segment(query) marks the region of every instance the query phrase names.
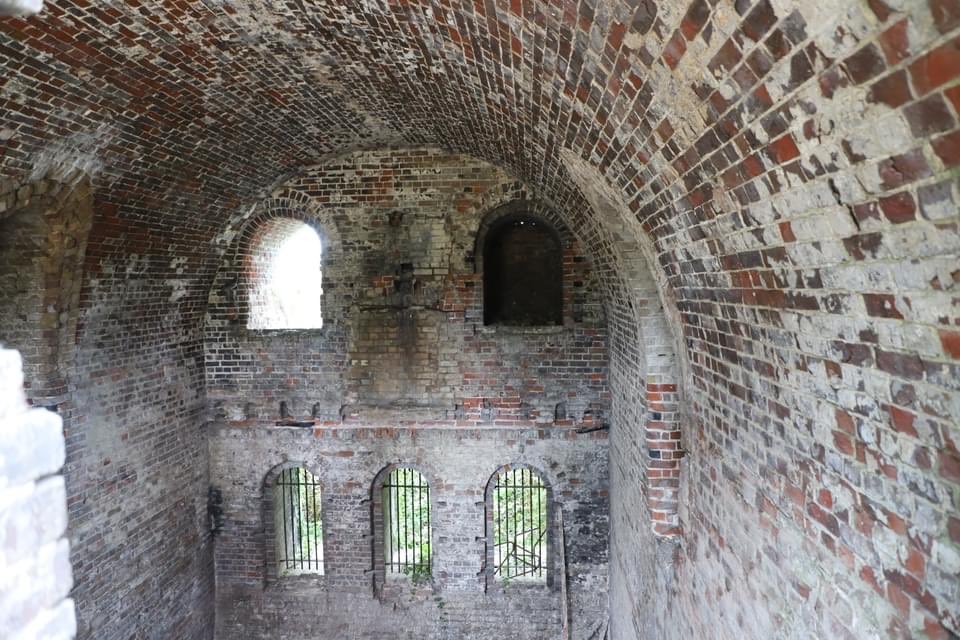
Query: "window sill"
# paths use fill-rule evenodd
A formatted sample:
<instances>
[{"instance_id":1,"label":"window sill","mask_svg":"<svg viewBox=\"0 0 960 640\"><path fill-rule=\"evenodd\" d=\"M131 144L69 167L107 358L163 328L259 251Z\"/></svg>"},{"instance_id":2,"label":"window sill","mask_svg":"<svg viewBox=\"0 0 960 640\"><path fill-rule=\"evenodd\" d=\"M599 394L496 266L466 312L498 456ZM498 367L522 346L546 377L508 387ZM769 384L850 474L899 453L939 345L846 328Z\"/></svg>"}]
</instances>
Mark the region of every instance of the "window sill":
<instances>
[{"instance_id":1,"label":"window sill","mask_svg":"<svg viewBox=\"0 0 960 640\"><path fill-rule=\"evenodd\" d=\"M492 334L517 335L546 335L559 334L567 331L572 328L561 325L520 326L506 325L498 325L483 325L479 328L481 333Z\"/></svg>"},{"instance_id":2,"label":"window sill","mask_svg":"<svg viewBox=\"0 0 960 640\"><path fill-rule=\"evenodd\" d=\"M311 328L257 328L241 327L240 332L251 337L280 337L292 335L321 336L325 334L328 330L329 325L325 324L324 326Z\"/></svg>"},{"instance_id":3,"label":"window sill","mask_svg":"<svg viewBox=\"0 0 960 640\"><path fill-rule=\"evenodd\" d=\"M495 578L493 592L508 595L512 592L537 592L547 594L556 591L551 585L544 581L515 579L507 580L500 578Z\"/></svg>"},{"instance_id":4,"label":"window sill","mask_svg":"<svg viewBox=\"0 0 960 640\"><path fill-rule=\"evenodd\" d=\"M297 575L290 575L270 578L265 587L265 591L282 592L304 592L326 587L326 576L322 574L301 574Z\"/></svg>"}]
</instances>

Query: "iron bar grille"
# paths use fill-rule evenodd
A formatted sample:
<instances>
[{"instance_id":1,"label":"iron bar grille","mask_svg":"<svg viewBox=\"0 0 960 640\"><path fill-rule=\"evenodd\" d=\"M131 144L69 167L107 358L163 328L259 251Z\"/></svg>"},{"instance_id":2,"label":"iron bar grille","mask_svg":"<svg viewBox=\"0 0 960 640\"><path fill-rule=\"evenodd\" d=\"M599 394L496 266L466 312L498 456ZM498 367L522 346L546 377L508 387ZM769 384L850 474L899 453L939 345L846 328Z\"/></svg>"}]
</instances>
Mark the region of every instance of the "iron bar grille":
<instances>
[{"instance_id":1,"label":"iron bar grille","mask_svg":"<svg viewBox=\"0 0 960 640\"><path fill-rule=\"evenodd\" d=\"M385 566L390 573L400 573L416 577L431 575L431 533L430 490L428 484L420 473L410 468L397 468L390 472L383 487L383 515L385 535Z\"/></svg>"},{"instance_id":2,"label":"iron bar grille","mask_svg":"<svg viewBox=\"0 0 960 640\"><path fill-rule=\"evenodd\" d=\"M523 578L543 581L546 577L547 531L547 496L546 487L538 475L529 469L522 468L504 471L498 474L493 496L494 546L494 574L505 579Z\"/></svg>"},{"instance_id":3,"label":"iron bar grille","mask_svg":"<svg viewBox=\"0 0 960 640\"><path fill-rule=\"evenodd\" d=\"M279 575L290 575L310 573L323 574L323 564L321 502L320 485L317 478L303 467L282 470L274 487L275 534L277 538L277 562Z\"/></svg>"}]
</instances>

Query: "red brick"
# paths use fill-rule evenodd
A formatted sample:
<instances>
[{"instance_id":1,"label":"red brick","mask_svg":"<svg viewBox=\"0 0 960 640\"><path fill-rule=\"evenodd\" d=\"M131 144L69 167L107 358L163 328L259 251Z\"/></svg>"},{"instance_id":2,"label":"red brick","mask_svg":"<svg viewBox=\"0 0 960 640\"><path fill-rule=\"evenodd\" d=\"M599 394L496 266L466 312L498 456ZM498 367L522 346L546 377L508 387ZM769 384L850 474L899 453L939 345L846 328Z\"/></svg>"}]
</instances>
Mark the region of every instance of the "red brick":
<instances>
[{"instance_id":1,"label":"red brick","mask_svg":"<svg viewBox=\"0 0 960 640\"><path fill-rule=\"evenodd\" d=\"M663 59L672 70L676 67L683 56L686 50L685 40L681 31L676 31L671 39L663 51Z\"/></svg>"},{"instance_id":2,"label":"red brick","mask_svg":"<svg viewBox=\"0 0 960 640\"><path fill-rule=\"evenodd\" d=\"M960 518L951 515L948 519L948 531L951 541L955 544L960 544Z\"/></svg>"},{"instance_id":3,"label":"red brick","mask_svg":"<svg viewBox=\"0 0 960 640\"><path fill-rule=\"evenodd\" d=\"M938 452L939 468L939 472L944 478L954 483L960 483L960 456L953 452L945 451Z\"/></svg>"},{"instance_id":4,"label":"red brick","mask_svg":"<svg viewBox=\"0 0 960 640\"><path fill-rule=\"evenodd\" d=\"M877 317L903 319L902 313L898 310L895 296L888 294L863 294L864 302L869 315Z\"/></svg>"},{"instance_id":5,"label":"red brick","mask_svg":"<svg viewBox=\"0 0 960 640\"><path fill-rule=\"evenodd\" d=\"M960 164L960 130L937 138L933 140L933 148L939 158L943 161L946 166L951 167Z\"/></svg>"},{"instance_id":6,"label":"red brick","mask_svg":"<svg viewBox=\"0 0 960 640\"><path fill-rule=\"evenodd\" d=\"M960 0L929 0L931 14L939 32L944 34L949 32L960 25Z\"/></svg>"},{"instance_id":7,"label":"red brick","mask_svg":"<svg viewBox=\"0 0 960 640\"><path fill-rule=\"evenodd\" d=\"M893 66L902 61L907 59L910 55L910 46L908 32L908 20L904 18L893 25L883 32L880 37L880 43L885 55L886 60L889 65Z\"/></svg>"},{"instance_id":8,"label":"red brick","mask_svg":"<svg viewBox=\"0 0 960 640\"><path fill-rule=\"evenodd\" d=\"M889 189L899 188L931 175L930 167L921 148L910 152L890 158L880 163L879 172L884 188Z\"/></svg>"},{"instance_id":9,"label":"red brick","mask_svg":"<svg viewBox=\"0 0 960 640\"><path fill-rule=\"evenodd\" d=\"M944 44L923 56L910 65L910 71L914 86L920 96L960 76L960 37Z\"/></svg>"},{"instance_id":10,"label":"red brick","mask_svg":"<svg viewBox=\"0 0 960 640\"><path fill-rule=\"evenodd\" d=\"M782 164L790 161L800 155L799 150L791 134L787 134L770 144L775 156L776 160Z\"/></svg>"},{"instance_id":11,"label":"red brick","mask_svg":"<svg viewBox=\"0 0 960 640\"><path fill-rule=\"evenodd\" d=\"M899 432L904 433L916 438L919 435L914 426L916 415L900 408L890 404L887 409L891 417L893 427Z\"/></svg>"},{"instance_id":12,"label":"red brick","mask_svg":"<svg viewBox=\"0 0 960 640\"><path fill-rule=\"evenodd\" d=\"M916 206L912 195L908 192L900 192L900 193L880 199L880 207L887 219L892 223L899 224L911 221L916 218Z\"/></svg>"},{"instance_id":13,"label":"red brick","mask_svg":"<svg viewBox=\"0 0 960 640\"><path fill-rule=\"evenodd\" d=\"M856 85L862 84L881 73L887 68L883 57L879 49L874 44L869 44L859 50L844 61L844 65L846 68L850 77Z\"/></svg>"},{"instance_id":14,"label":"red brick","mask_svg":"<svg viewBox=\"0 0 960 640\"><path fill-rule=\"evenodd\" d=\"M875 102L884 104L894 108L899 107L913 99L907 78L907 74L905 70L901 69L879 79L871 86L870 93L870 99Z\"/></svg>"},{"instance_id":15,"label":"red brick","mask_svg":"<svg viewBox=\"0 0 960 640\"><path fill-rule=\"evenodd\" d=\"M700 32L710 15L710 5L704 0L694 0L691 4L681 24L681 30L686 39L691 40Z\"/></svg>"},{"instance_id":16,"label":"red brick","mask_svg":"<svg viewBox=\"0 0 960 640\"><path fill-rule=\"evenodd\" d=\"M947 131L955 127L955 120L942 96L938 94L934 94L920 101L907 106L904 110L905 115L915 137L920 138Z\"/></svg>"},{"instance_id":17,"label":"red brick","mask_svg":"<svg viewBox=\"0 0 960 640\"><path fill-rule=\"evenodd\" d=\"M746 35L753 41L758 42L765 36L777 21L777 17L769 0L761 0L757 5L747 16L743 22L741 27Z\"/></svg>"},{"instance_id":18,"label":"red brick","mask_svg":"<svg viewBox=\"0 0 960 640\"><path fill-rule=\"evenodd\" d=\"M954 359L960 360L960 331L941 329L939 332L939 336L944 353L948 356Z\"/></svg>"},{"instance_id":19,"label":"red brick","mask_svg":"<svg viewBox=\"0 0 960 640\"><path fill-rule=\"evenodd\" d=\"M893 12L887 4L887 3L882 0L868 0L868 4L874 13L881 22L884 22Z\"/></svg>"}]
</instances>

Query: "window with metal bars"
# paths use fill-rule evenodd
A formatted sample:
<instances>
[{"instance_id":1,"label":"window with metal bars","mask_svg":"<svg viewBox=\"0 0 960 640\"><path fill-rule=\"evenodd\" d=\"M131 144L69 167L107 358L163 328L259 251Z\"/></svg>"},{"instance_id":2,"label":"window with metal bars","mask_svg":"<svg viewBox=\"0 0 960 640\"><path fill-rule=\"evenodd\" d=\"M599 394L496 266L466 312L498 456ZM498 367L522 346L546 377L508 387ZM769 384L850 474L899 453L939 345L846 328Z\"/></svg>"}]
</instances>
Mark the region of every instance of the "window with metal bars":
<instances>
[{"instance_id":1,"label":"window with metal bars","mask_svg":"<svg viewBox=\"0 0 960 640\"><path fill-rule=\"evenodd\" d=\"M548 498L546 486L535 472L527 468L504 469L497 474L491 504L493 527L493 574L505 580L519 579L542 582L546 582L548 513Z\"/></svg>"},{"instance_id":2,"label":"window with metal bars","mask_svg":"<svg viewBox=\"0 0 960 640\"><path fill-rule=\"evenodd\" d=\"M277 575L282 576L309 574L323 574L323 551L320 484L317 477L302 467L281 470L273 487L274 510L274 530L276 547Z\"/></svg>"},{"instance_id":3,"label":"window with metal bars","mask_svg":"<svg viewBox=\"0 0 960 640\"><path fill-rule=\"evenodd\" d=\"M430 496L429 485L420 472L410 468L400 468L390 471L382 488L382 501L384 532L384 564L388 573L408 575L415 578L430 576L432 564Z\"/></svg>"}]
</instances>

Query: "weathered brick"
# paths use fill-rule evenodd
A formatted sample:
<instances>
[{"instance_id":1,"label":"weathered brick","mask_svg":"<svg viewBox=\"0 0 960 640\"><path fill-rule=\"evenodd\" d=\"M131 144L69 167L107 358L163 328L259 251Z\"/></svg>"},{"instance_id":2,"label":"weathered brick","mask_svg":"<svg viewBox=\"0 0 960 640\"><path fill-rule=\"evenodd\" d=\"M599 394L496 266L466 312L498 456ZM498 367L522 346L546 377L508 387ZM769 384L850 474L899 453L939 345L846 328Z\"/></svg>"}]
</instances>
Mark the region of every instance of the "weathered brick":
<instances>
[{"instance_id":1,"label":"weathered brick","mask_svg":"<svg viewBox=\"0 0 960 640\"><path fill-rule=\"evenodd\" d=\"M0 21L0 333L24 351L30 401L59 409L67 436L65 471L81 636L106 640L136 637L269 637L290 608L310 611L317 592L244 586L215 593L238 617L214 619L214 566L247 542L210 537L207 522L210 421L225 413L270 422L283 399L298 417L325 412L315 436L377 419L371 443L418 437L434 417L452 432L458 415L496 430L559 429L574 444L580 437L566 421L609 426L609 539L584 555L609 559L609 609L590 602L611 638L771 638L787 629L797 637L918 637L960 633L951 555L938 547L953 538L950 428L956 421L957 163L957 14L955 1L694 2L452 3L93 3L64 0L37 17ZM544 202L577 245L565 272L584 294L566 307L603 320L602 346L590 344L585 319L546 333L506 337L466 318L478 310L478 274L462 259L470 230L452 223L488 206L484 177L498 170ZM277 193L303 196L289 211L346 231L344 271L329 263L331 320L319 333L243 334L235 284L225 263L244 219ZM415 602L409 610L331 595L378 636L430 618L434 637L482 634L476 592L446 591L442 607ZM508 593L480 595L531 638L557 636L556 594L511 600ZM914 434L896 430L890 403L911 414ZM329 448L329 464L357 464L353 449ZM321 175L320 165L345 171L300 190L299 178ZM245 601L256 614L256 636L239 629ZM407 156L393 175L372 159ZM314 636L345 634L312 618ZM565 391L573 396L567 410L546 397ZM837 410L856 424L836 427ZM570 577L581 603L588 589Z\"/></svg>"}]
</instances>

